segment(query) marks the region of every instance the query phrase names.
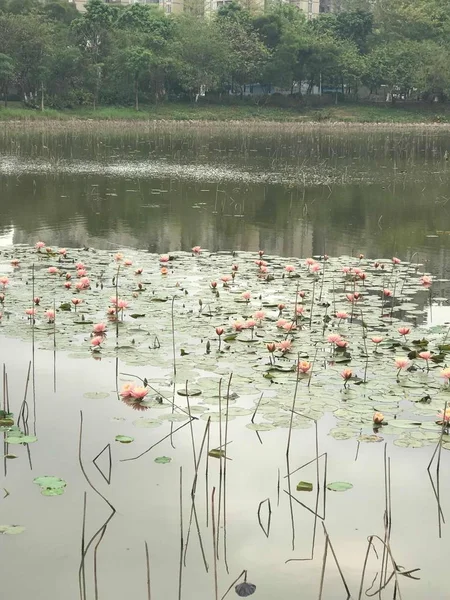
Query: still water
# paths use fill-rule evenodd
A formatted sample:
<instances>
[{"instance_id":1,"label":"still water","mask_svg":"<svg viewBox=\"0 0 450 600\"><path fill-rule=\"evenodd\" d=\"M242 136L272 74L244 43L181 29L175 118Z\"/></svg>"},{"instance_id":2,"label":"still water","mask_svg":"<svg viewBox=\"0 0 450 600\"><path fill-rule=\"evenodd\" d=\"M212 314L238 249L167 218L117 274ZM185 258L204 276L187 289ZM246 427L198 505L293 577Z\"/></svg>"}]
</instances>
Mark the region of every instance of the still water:
<instances>
[{"instance_id":1,"label":"still water","mask_svg":"<svg viewBox=\"0 0 450 600\"><path fill-rule=\"evenodd\" d=\"M26 131L4 127L0 133L0 245L33 244L41 238L53 246L98 248L113 251L129 248L158 253L188 249L197 244L210 250L259 251L286 257L305 257L313 255L364 255L374 258L395 256L423 264L439 281L449 277L450 219L450 165L444 158L450 143L448 131L300 130L218 128L140 130L133 124L130 131ZM31 450L32 472L25 447L17 447L18 460L8 460L0 481L6 497L0 500L1 523L26 526L24 534L2 537L5 598L45 600L147 598L145 540L149 547L151 599L209 600L215 598L212 526L205 527L206 497L202 486L196 502L208 565L206 574L195 526L179 588L180 506L179 466L183 466L184 516L183 533L186 542L193 473L191 440L188 428L161 442L156 455L121 464L119 460L146 450L152 429L137 434L131 423L129 406L106 399L86 400L85 392L115 393L116 361L76 360L64 351L57 354L44 350L36 352L34 389L38 402L39 441ZM295 540L281 473L280 448L286 444L286 429L263 435L263 443L237 419L230 422L229 439L233 440L228 468L227 539L228 575L221 546L218 564L218 599L245 568L256 587L255 598L316 599L320 588L324 542L321 520L314 517L316 495L300 499L310 510L295 506ZM320 451L330 453L328 481L351 481L355 486L350 492L328 494L325 524L353 598L371 596L370 583L379 569L372 551L362 595L358 595L368 535L384 535L383 511L385 507L383 443L356 445L355 440L337 441L327 435L334 418L327 414L318 424ZM439 538L437 502L426 469L434 447L411 449L389 445L392 486L392 553L404 570L419 568L420 582L400 575L401 598L405 600L445 600L448 596L448 532L445 525ZM11 402L18 408L23 398L31 350L27 341L1 338L0 362L6 365ZM118 434L137 436L131 453L125 444L113 444L111 484L101 480L91 460ZM348 597L329 549L322 600ZM307 464L315 455L314 429L295 431L295 465ZM69 481L63 497L42 497L31 480L38 475L56 475ZM79 433L80 409L85 422L82 453L89 477L117 510L111 521L108 505L88 487L79 467ZM87 494L85 545L106 522L108 526L96 553L97 536L86 558L84 578L79 578L85 490ZM444 516L450 511L449 452L442 452L440 499ZM267 537L258 521L258 506L269 497L271 501L271 530ZM448 297L447 281L436 282L434 296ZM313 481L317 471L310 464L298 479ZM155 464L153 456L173 456L171 464ZM134 367L132 372L142 377L151 375L147 369ZM392 585L375 597L393 598ZM219 463L211 465L211 480L217 481ZM267 527L267 503L261 508L263 525ZM220 444L215 429L211 448ZM109 468L104 455L102 469Z\"/></svg>"}]
</instances>

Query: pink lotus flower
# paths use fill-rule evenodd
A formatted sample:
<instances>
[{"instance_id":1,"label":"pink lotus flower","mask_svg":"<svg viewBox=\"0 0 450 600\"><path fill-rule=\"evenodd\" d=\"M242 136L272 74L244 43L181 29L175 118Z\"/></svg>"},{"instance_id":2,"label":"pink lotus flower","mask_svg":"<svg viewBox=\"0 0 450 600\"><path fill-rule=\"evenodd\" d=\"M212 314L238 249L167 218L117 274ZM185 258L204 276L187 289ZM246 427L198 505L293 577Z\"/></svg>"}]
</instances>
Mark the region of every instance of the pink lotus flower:
<instances>
[{"instance_id":1,"label":"pink lotus flower","mask_svg":"<svg viewBox=\"0 0 450 600\"><path fill-rule=\"evenodd\" d=\"M378 425L382 423L384 419L384 417L383 413L379 412L375 412L373 416L373 423L376 425Z\"/></svg>"},{"instance_id":2,"label":"pink lotus flower","mask_svg":"<svg viewBox=\"0 0 450 600\"><path fill-rule=\"evenodd\" d=\"M288 321L285 319L282 318L277 320L276 325L277 328L283 328L286 323L287 325Z\"/></svg>"},{"instance_id":3,"label":"pink lotus flower","mask_svg":"<svg viewBox=\"0 0 450 600\"><path fill-rule=\"evenodd\" d=\"M160 270L160 273L163 275L167 275L169 272L167 268L166 267L162 267Z\"/></svg>"},{"instance_id":4,"label":"pink lotus flower","mask_svg":"<svg viewBox=\"0 0 450 600\"><path fill-rule=\"evenodd\" d=\"M371 341L377 345L382 342L384 338L380 336L373 336L371 339Z\"/></svg>"},{"instance_id":5,"label":"pink lotus flower","mask_svg":"<svg viewBox=\"0 0 450 600\"><path fill-rule=\"evenodd\" d=\"M440 375L442 377L445 379L447 384L449 383L450 377L450 368L448 367L441 370Z\"/></svg>"},{"instance_id":6,"label":"pink lotus flower","mask_svg":"<svg viewBox=\"0 0 450 600\"><path fill-rule=\"evenodd\" d=\"M248 319L245 323L245 328L249 329L253 329L257 324L257 321L253 319Z\"/></svg>"},{"instance_id":7,"label":"pink lotus flower","mask_svg":"<svg viewBox=\"0 0 450 600\"><path fill-rule=\"evenodd\" d=\"M66 281L64 284L64 286L66 289L70 289L72 285L70 281Z\"/></svg>"},{"instance_id":8,"label":"pink lotus flower","mask_svg":"<svg viewBox=\"0 0 450 600\"><path fill-rule=\"evenodd\" d=\"M201 250L201 246L197 246L199 245L192 247L192 252L196 254L200 254Z\"/></svg>"},{"instance_id":9,"label":"pink lotus flower","mask_svg":"<svg viewBox=\"0 0 450 600\"><path fill-rule=\"evenodd\" d=\"M311 266L311 265L315 264L316 261L312 258L307 258L305 261L305 262L307 266Z\"/></svg>"},{"instance_id":10,"label":"pink lotus flower","mask_svg":"<svg viewBox=\"0 0 450 600\"><path fill-rule=\"evenodd\" d=\"M232 327L236 332L240 332L241 331L245 328L245 324L242 322L236 321L232 323Z\"/></svg>"},{"instance_id":11,"label":"pink lotus flower","mask_svg":"<svg viewBox=\"0 0 450 600\"><path fill-rule=\"evenodd\" d=\"M107 315L115 315L116 313L116 308L114 307L108 307L106 313L107 311Z\"/></svg>"},{"instance_id":12,"label":"pink lotus flower","mask_svg":"<svg viewBox=\"0 0 450 600\"><path fill-rule=\"evenodd\" d=\"M104 340L105 339L101 336L96 336L92 338L90 344L94 347L99 347Z\"/></svg>"},{"instance_id":13,"label":"pink lotus flower","mask_svg":"<svg viewBox=\"0 0 450 600\"><path fill-rule=\"evenodd\" d=\"M239 270L239 266L237 264L233 264L232 267L232 271L237 272Z\"/></svg>"},{"instance_id":14,"label":"pink lotus flower","mask_svg":"<svg viewBox=\"0 0 450 600\"><path fill-rule=\"evenodd\" d=\"M255 264L261 268L264 267L265 267L269 264L266 261L262 260L257 260L256 259Z\"/></svg>"},{"instance_id":15,"label":"pink lotus flower","mask_svg":"<svg viewBox=\"0 0 450 600\"><path fill-rule=\"evenodd\" d=\"M287 322L283 327L284 330L288 332L289 332L293 331L297 329L297 325L295 323L291 322Z\"/></svg>"},{"instance_id":16,"label":"pink lotus flower","mask_svg":"<svg viewBox=\"0 0 450 600\"><path fill-rule=\"evenodd\" d=\"M336 341L336 346L340 348L346 348L348 346L348 342L346 340L340 339Z\"/></svg>"},{"instance_id":17,"label":"pink lotus flower","mask_svg":"<svg viewBox=\"0 0 450 600\"><path fill-rule=\"evenodd\" d=\"M306 292L304 291L300 291L298 292L298 296L300 296L302 298L304 298L306 294Z\"/></svg>"},{"instance_id":18,"label":"pink lotus flower","mask_svg":"<svg viewBox=\"0 0 450 600\"><path fill-rule=\"evenodd\" d=\"M432 277L430 276L425 276L425 275L421 277L420 282L421 280L421 285L425 287L428 287L432 285Z\"/></svg>"},{"instance_id":19,"label":"pink lotus flower","mask_svg":"<svg viewBox=\"0 0 450 600\"><path fill-rule=\"evenodd\" d=\"M35 305L39 306L37 305L39 305L41 300L39 296L38 298L37 295L33 300Z\"/></svg>"},{"instance_id":20,"label":"pink lotus flower","mask_svg":"<svg viewBox=\"0 0 450 600\"><path fill-rule=\"evenodd\" d=\"M11 261L11 265L14 267L18 267L20 263L20 260L18 259L12 259Z\"/></svg>"},{"instance_id":21,"label":"pink lotus flower","mask_svg":"<svg viewBox=\"0 0 450 600\"><path fill-rule=\"evenodd\" d=\"M269 353L273 353L276 349L277 345L275 342L270 342L266 344L266 347L269 352Z\"/></svg>"},{"instance_id":22,"label":"pink lotus flower","mask_svg":"<svg viewBox=\"0 0 450 600\"><path fill-rule=\"evenodd\" d=\"M119 252L117 253L116 253L114 257L115 259L115 261L120 262L123 258L123 254Z\"/></svg>"},{"instance_id":23,"label":"pink lotus flower","mask_svg":"<svg viewBox=\"0 0 450 600\"><path fill-rule=\"evenodd\" d=\"M224 328L222 327L216 327L215 331L218 336L220 337L224 332Z\"/></svg>"},{"instance_id":24,"label":"pink lotus flower","mask_svg":"<svg viewBox=\"0 0 450 600\"><path fill-rule=\"evenodd\" d=\"M39 241L35 244L35 247L38 251L45 247L46 246L45 242Z\"/></svg>"},{"instance_id":25,"label":"pink lotus flower","mask_svg":"<svg viewBox=\"0 0 450 600\"><path fill-rule=\"evenodd\" d=\"M130 392L130 396L135 399L142 400L148 393L148 389L145 387L141 387L137 386L132 388Z\"/></svg>"},{"instance_id":26,"label":"pink lotus flower","mask_svg":"<svg viewBox=\"0 0 450 600\"><path fill-rule=\"evenodd\" d=\"M124 263L122 263L126 266L130 266L132 265L132 261L129 259L125 259Z\"/></svg>"},{"instance_id":27,"label":"pink lotus flower","mask_svg":"<svg viewBox=\"0 0 450 600\"><path fill-rule=\"evenodd\" d=\"M253 316L257 321L261 321L265 319L266 315L266 314L264 311L260 310L258 311L256 311Z\"/></svg>"},{"instance_id":28,"label":"pink lotus flower","mask_svg":"<svg viewBox=\"0 0 450 600\"><path fill-rule=\"evenodd\" d=\"M221 281L225 284L226 284L233 278L229 275L224 275L220 277Z\"/></svg>"},{"instance_id":29,"label":"pink lotus flower","mask_svg":"<svg viewBox=\"0 0 450 600\"><path fill-rule=\"evenodd\" d=\"M359 296L357 297L356 293L347 293L346 296L347 300L351 303L354 303L358 301L359 297Z\"/></svg>"},{"instance_id":30,"label":"pink lotus flower","mask_svg":"<svg viewBox=\"0 0 450 600\"><path fill-rule=\"evenodd\" d=\"M303 314L305 309L304 306L300 305L299 304L296 308L296 313L297 315L301 315Z\"/></svg>"},{"instance_id":31,"label":"pink lotus flower","mask_svg":"<svg viewBox=\"0 0 450 600\"><path fill-rule=\"evenodd\" d=\"M217 288L217 282L215 281L211 281L210 284L211 288L213 289Z\"/></svg>"},{"instance_id":32,"label":"pink lotus flower","mask_svg":"<svg viewBox=\"0 0 450 600\"><path fill-rule=\"evenodd\" d=\"M132 391L135 387L135 383L125 383L122 388L119 395L123 398L130 398L131 396Z\"/></svg>"},{"instance_id":33,"label":"pink lotus flower","mask_svg":"<svg viewBox=\"0 0 450 600\"><path fill-rule=\"evenodd\" d=\"M251 298L251 293L250 291L246 291L242 293L242 298L248 302Z\"/></svg>"},{"instance_id":34,"label":"pink lotus flower","mask_svg":"<svg viewBox=\"0 0 450 600\"><path fill-rule=\"evenodd\" d=\"M339 311L337 312L336 313L336 317L340 320L344 320L348 318L349 316L349 314L344 311Z\"/></svg>"},{"instance_id":35,"label":"pink lotus flower","mask_svg":"<svg viewBox=\"0 0 450 600\"><path fill-rule=\"evenodd\" d=\"M386 297L391 297L393 296L393 292L389 289L385 288L384 290L383 288L383 296Z\"/></svg>"},{"instance_id":36,"label":"pink lotus flower","mask_svg":"<svg viewBox=\"0 0 450 600\"><path fill-rule=\"evenodd\" d=\"M47 318L49 323L51 323L54 321L55 317L55 311L50 309L46 311L44 313Z\"/></svg>"},{"instance_id":37,"label":"pink lotus flower","mask_svg":"<svg viewBox=\"0 0 450 600\"><path fill-rule=\"evenodd\" d=\"M342 269L342 271L344 274L348 274L352 271L352 267L348 266L344 266Z\"/></svg>"},{"instance_id":38,"label":"pink lotus flower","mask_svg":"<svg viewBox=\"0 0 450 600\"><path fill-rule=\"evenodd\" d=\"M81 289L89 289L90 285L90 281L88 277L82 277L78 283L79 284L76 284L81 286Z\"/></svg>"},{"instance_id":39,"label":"pink lotus flower","mask_svg":"<svg viewBox=\"0 0 450 600\"><path fill-rule=\"evenodd\" d=\"M264 274L268 272L268 267L264 266L261 266L259 270L261 274Z\"/></svg>"},{"instance_id":40,"label":"pink lotus flower","mask_svg":"<svg viewBox=\"0 0 450 600\"><path fill-rule=\"evenodd\" d=\"M359 267L355 267L353 270L354 275L361 275L359 274L363 272L362 271Z\"/></svg>"},{"instance_id":41,"label":"pink lotus flower","mask_svg":"<svg viewBox=\"0 0 450 600\"><path fill-rule=\"evenodd\" d=\"M438 414L439 417L442 423L443 420L448 427L450 420L450 408L448 408L445 410L445 414L444 415L444 410L441 410Z\"/></svg>"},{"instance_id":42,"label":"pink lotus flower","mask_svg":"<svg viewBox=\"0 0 450 600\"><path fill-rule=\"evenodd\" d=\"M85 269L85 264L82 262L77 262L75 265L76 270Z\"/></svg>"},{"instance_id":43,"label":"pink lotus flower","mask_svg":"<svg viewBox=\"0 0 450 600\"><path fill-rule=\"evenodd\" d=\"M309 371L311 367L311 363L307 361L299 361L297 367L298 371L304 374L305 374Z\"/></svg>"},{"instance_id":44,"label":"pink lotus flower","mask_svg":"<svg viewBox=\"0 0 450 600\"><path fill-rule=\"evenodd\" d=\"M283 354L289 352L292 348L292 341L288 340L283 340L277 344L277 347Z\"/></svg>"},{"instance_id":45,"label":"pink lotus flower","mask_svg":"<svg viewBox=\"0 0 450 600\"><path fill-rule=\"evenodd\" d=\"M401 263L401 260L398 258L394 256L392 259L392 263L395 265L397 265Z\"/></svg>"},{"instance_id":46,"label":"pink lotus flower","mask_svg":"<svg viewBox=\"0 0 450 600\"><path fill-rule=\"evenodd\" d=\"M287 265L285 266L285 270L287 273L291 273L295 271L295 267L292 265Z\"/></svg>"},{"instance_id":47,"label":"pink lotus flower","mask_svg":"<svg viewBox=\"0 0 450 600\"><path fill-rule=\"evenodd\" d=\"M343 370L340 375L344 380L344 387L348 386L347 385L347 382L352 378L353 374L352 370L347 368Z\"/></svg>"},{"instance_id":48,"label":"pink lotus flower","mask_svg":"<svg viewBox=\"0 0 450 600\"><path fill-rule=\"evenodd\" d=\"M29 308L25 310L25 313L30 317L35 315L36 313L36 309L32 308Z\"/></svg>"},{"instance_id":49,"label":"pink lotus flower","mask_svg":"<svg viewBox=\"0 0 450 600\"><path fill-rule=\"evenodd\" d=\"M327 340L329 342L333 344L335 344L339 341L341 340L341 336L339 334L335 333L328 335Z\"/></svg>"},{"instance_id":50,"label":"pink lotus flower","mask_svg":"<svg viewBox=\"0 0 450 600\"><path fill-rule=\"evenodd\" d=\"M165 263L169 261L170 260L170 256L167 254L165 254L160 256L159 261Z\"/></svg>"},{"instance_id":51,"label":"pink lotus flower","mask_svg":"<svg viewBox=\"0 0 450 600\"><path fill-rule=\"evenodd\" d=\"M280 314L285 307L285 304L281 303L279 303L277 307L280 312Z\"/></svg>"},{"instance_id":52,"label":"pink lotus flower","mask_svg":"<svg viewBox=\"0 0 450 600\"><path fill-rule=\"evenodd\" d=\"M129 305L128 301L127 301L123 299L119 299L117 303L117 307L118 309L123 311L126 307L127 309Z\"/></svg>"},{"instance_id":53,"label":"pink lotus flower","mask_svg":"<svg viewBox=\"0 0 450 600\"><path fill-rule=\"evenodd\" d=\"M4 288L9 284L9 278L6 276L1 276L0 279L0 285L1 283Z\"/></svg>"},{"instance_id":54,"label":"pink lotus flower","mask_svg":"<svg viewBox=\"0 0 450 600\"><path fill-rule=\"evenodd\" d=\"M119 300L115 297L117 296L111 296L110 299L110 303L114 305L116 305L117 300Z\"/></svg>"},{"instance_id":55,"label":"pink lotus flower","mask_svg":"<svg viewBox=\"0 0 450 600\"><path fill-rule=\"evenodd\" d=\"M141 268L137 268L135 271L135 275L141 275L143 271L143 268L139 267Z\"/></svg>"},{"instance_id":56,"label":"pink lotus flower","mask_svg":"<svg viewBox=\"0 0 450 600\"><path fill-rule=\"evenodd\" d=\"M52 266L48 268L48 273L51 274L58 274L59 272L58 268L54 266Z\"/></svg>"},{"instance_id":57,"label":"pink lotus flower","mask_svg":"<svg viewBox=\"0 0 450 600\"><path fill-rule=\"evenodd\" d=\"M402 369L406 368L409 364L409 360L405 357L395 358L395 364L398 369Z\"/></svg>"},{"instance_id":58,"label":"pink lotus flower","mask_svg":"<svg viewBox=\"0 0 450 600\"><path fill-rule=\"evenodd\" d=\"M75 307L75 308L83 302L83 300L78 298L72 298L71 302Z\"/></svg>"},{"instance_id":59,"label":"pink lotus flower","mask_svg":"<svg viewBox=\"0 0 450 600\"><path fill-rule=\"evenodd\" d=\"M106 333L106 325L103 323L98 323L93 325L93 332L97 334L102 334Z\"/></svg>"},{"instance_id":60,"label":"pink lotus flower","mask_svg":"<svg viewBox=\"0 0 450 600\"><path fill-rule=\"evenodd\" d=\"M77 270L77 277L79 278L83 277L87 275L87 273L86 269L82 268Z\"/></svg>"},{"instance_id":61,"label":"pink lotus flower","mask_svg":"<svg viewBox=\"0 0 450 600\"><path fill-rule=\"evenodd\" d=\"M358 274L359 279L364 282L367 278L367 274L366 273L362 271L362 272Z\"/></svg>"},{"instance_id":62,"label":"pink lotus flower","mask_svg":"<svg viewBox=\"0 0 450 600\"><path fill-rule=\"evenodd\" d=\"M321 271L321 266L317 263L316 263L311 266L310 271L313 273L317 273Z\"/></svg>"},{"instance_id":63,"label":"pink lotus flower","mask_svg":"<svg viewBox=\"0 0 450 600\"><path fill-rule=\"evenodd\" d=\"M65 275L65 279L68 280L69 280L73 277L72 276L68 271Z\"/></svg>"},{"instance_id":64,"label":"pink lotus flower","mask_svg":"<svg viewBox=\"0 0 450 600\"><path fill-rule=\"evenodd\" d=\"M53 254L53 249L50 247L46 247L45 250L47 253L48 254Z\"/></svg>"},{"instance_id":65,"label":"pink lotus flower","mask_svg":"<svg viewBox=\"0 0 450 600\"><path fill-rule=\"evenodd\" d=\"M60 248L58 251L58 253L62 256L66 256L67 252L66 248Z\"/></svg>"},{"instance_id":66,"label":"pink lotus flower","mask_svg":"<svg viewBox=\"0 0 450 600\"><path fill-rule=\"evenodd\" d=\"M426 361L430 360L431 356L432 356L431 352L427 351L422 351L424 352L420 352L418 355L420 358Z\"/></svg>"},{"instance_id":67,"label":"pink lotus flower","mask_svg":"<svg viewBox=\"0 0 450 600\"><path fill-rule=\"evenodd\" d=\"M401 326L403 327L398 328L398 332L403 336L406 338L406 334L407 336L410 332L410 328L405 326Z\"/></svg>"}]
</instances>

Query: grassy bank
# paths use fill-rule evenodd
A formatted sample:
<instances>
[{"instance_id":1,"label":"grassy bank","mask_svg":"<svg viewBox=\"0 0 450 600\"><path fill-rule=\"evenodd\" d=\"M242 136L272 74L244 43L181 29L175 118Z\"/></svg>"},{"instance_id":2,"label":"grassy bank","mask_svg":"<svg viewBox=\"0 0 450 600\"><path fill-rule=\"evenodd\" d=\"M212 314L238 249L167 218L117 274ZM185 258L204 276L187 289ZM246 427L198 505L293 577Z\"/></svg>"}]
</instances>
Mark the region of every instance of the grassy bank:
<instances>
[{"instance_id":1,"label":"grassy bank","mask_svg":"<svg viewBox=\"0 0 450 600\"><path fill-rule=\"evenodd\" d=\"M328 106L320 108L314 107L288 108L248 105L197 105L171 103L154 106L147 106L138 111L131 108L100 107L96 110L86 108L69 110L47 110L41 111L14 106L0 109L0 121L36 121L49 120L53 121L86 120L113 121L258 121L283 122L331 122L354 123L450 123L450 107L441 105L437 106L424 105L411 107L400 106L379 106L356 104L347 104Z\"/></svg>"}]
</instances>

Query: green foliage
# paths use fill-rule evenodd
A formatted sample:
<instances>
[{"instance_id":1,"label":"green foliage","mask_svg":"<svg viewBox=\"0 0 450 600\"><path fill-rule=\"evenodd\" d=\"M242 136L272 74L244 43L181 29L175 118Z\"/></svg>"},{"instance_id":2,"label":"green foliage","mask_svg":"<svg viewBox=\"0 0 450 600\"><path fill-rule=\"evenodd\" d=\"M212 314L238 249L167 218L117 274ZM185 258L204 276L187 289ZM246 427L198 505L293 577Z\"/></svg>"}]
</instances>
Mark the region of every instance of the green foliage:
<instances>
[{"instance_id":1,"label":"green foliage","mask_svg":"<svg viewBox=\"0 0 450 600\"><path fill-rule=\"evenodd\" d=\"M375 93L384 90L391 97L447 99L450 93L450 0L342 0L340 11L334 14L323 14L309 22L302 11L287 3L268 3L265 12L257 12L255 1L230 2L219 9L215 16L203 16L204 5L196 0L186 0L184 13L167 15L157 5L136 3L122 7L99 0L88 0L82 14L68 0L0 0L0 94L4 100L12 93L30 107L72 108L99 105L133 106L176 99L229 98L230 94L242 96L246 85L259 83L267 91L279 86L288 93L300 87L307 96L318 87L335 90L335 97L354 97L363 84Z\"/></svg>"}]
</instances>

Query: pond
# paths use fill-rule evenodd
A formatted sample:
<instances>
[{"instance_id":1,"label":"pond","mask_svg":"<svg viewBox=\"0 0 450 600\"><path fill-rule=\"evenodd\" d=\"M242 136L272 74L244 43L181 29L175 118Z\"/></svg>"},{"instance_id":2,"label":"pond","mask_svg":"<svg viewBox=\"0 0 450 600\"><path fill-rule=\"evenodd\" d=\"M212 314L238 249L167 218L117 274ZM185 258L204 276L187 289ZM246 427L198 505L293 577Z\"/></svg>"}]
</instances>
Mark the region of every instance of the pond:
<instances>
[{"instance_id":1,"label":"pond","mask_svg":"<svg viewBox=\"0 0 450 600\"><path fill-rule=\"evenodd\" d=\"M225 126L131 126L127 127L49 126L4 126L0 133L0 354L2 377L0 429L4 438L0 529L8 575L1 584L7 598L178 598L204 600L252 595L256 598L365 598L444 599L447 595L447 518L450 508L448 413L450 364L448 250L450 233L448 153L450 133L444 129Z\"/></svg>"}]
</instances>

